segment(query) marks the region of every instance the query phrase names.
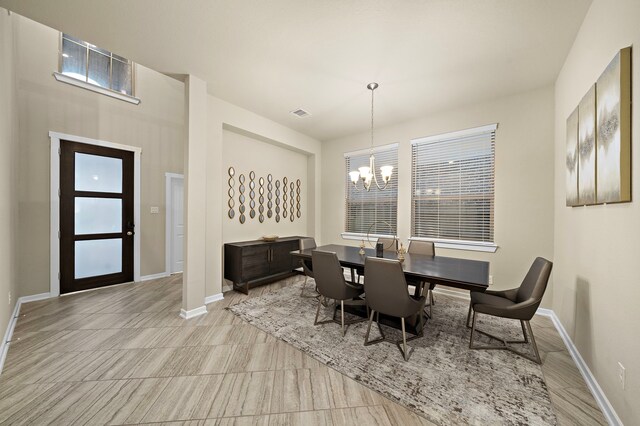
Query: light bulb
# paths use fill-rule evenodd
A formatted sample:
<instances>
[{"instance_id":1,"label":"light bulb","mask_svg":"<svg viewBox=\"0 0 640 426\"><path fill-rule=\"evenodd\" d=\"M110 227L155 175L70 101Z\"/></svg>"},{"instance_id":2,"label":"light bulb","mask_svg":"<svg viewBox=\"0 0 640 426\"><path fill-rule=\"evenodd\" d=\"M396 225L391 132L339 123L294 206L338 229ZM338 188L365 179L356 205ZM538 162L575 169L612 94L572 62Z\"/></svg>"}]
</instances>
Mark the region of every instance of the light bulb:
<instances>
[{"instance_id":1,"label":"light bulb","mask_svg":"<svg viewBox=\"0 0 640 426\"><path fill-rule=\"evenodd\" d=\"M385 182L386 182L391 178L393 169L393 166L383 166L379 169L381 170L381 175Z\"/></svg>"},{"instance_id":2,"label":"light bulb","mask_svg":"<svg viewBox=\"0 0 640 426\"><path fill-rule=\"evenodd\" d=\"M349 172L349 174L350 178L352 182L352 183L356 184L358 182L360 175L361 174L357 171L353 171Z\"/></svg>"},{"instance_id":3,"label":"light bulb","mask_svg":"<svg viewBox=\"0 0 640 426\"><path fill-rule=\"evenodd\" d=\"M371 169L367 166L363 166L358 169L360 174L361 178L365 179L369 178Z\"/></svg>"}]
</instances>

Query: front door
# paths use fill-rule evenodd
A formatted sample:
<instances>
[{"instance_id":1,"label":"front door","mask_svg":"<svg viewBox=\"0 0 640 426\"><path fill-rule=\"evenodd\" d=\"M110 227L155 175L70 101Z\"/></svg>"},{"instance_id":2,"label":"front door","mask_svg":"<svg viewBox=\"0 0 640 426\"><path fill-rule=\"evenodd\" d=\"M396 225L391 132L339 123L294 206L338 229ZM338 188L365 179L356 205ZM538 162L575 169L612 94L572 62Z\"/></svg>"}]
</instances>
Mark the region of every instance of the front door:
<instances>
[{"instance_id":1,"label":"front door","mask_svg":"<svg viewBox=\"0 0 640 426\"><path fill-rule=\"evenodd\" d=\"M133 281L133 271L134 215L133 196L134 157L133 152L61 140L60 179L60 286L61 293L66 293Z\"/></svg>"}]
</instances>

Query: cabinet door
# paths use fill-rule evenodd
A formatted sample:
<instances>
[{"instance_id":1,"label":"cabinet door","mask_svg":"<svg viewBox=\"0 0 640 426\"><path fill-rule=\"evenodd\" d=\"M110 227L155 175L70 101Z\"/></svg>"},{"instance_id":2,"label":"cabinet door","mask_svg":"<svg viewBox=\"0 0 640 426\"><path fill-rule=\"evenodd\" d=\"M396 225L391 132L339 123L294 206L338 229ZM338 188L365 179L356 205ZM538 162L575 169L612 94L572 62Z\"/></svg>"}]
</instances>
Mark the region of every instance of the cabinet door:
<instances>
[{"instance_id":1,"label":"cabinet door","mask_svg":"<svg viewBox=\"0 0 640 426\"><path fill-rule=\"evenodd\" d=\"M269 245L265 244L243 247L242 262L242 277L244 282L264 277L269 275L270 264L269 261Z\"/></svg>"},{"instance_id":2,"label":"cabinet door","mask_svg":"<svg viewBox=\"0 0 640 426\"><path fill-rule=\"evenodd\" d=\"M292 241L288 241L271 244L272 255L270 274L288 272L294 269L293 262L293 258L290 254L291 251L299 249L299 242L296 240Z\"/></svg>"}]
</instances>

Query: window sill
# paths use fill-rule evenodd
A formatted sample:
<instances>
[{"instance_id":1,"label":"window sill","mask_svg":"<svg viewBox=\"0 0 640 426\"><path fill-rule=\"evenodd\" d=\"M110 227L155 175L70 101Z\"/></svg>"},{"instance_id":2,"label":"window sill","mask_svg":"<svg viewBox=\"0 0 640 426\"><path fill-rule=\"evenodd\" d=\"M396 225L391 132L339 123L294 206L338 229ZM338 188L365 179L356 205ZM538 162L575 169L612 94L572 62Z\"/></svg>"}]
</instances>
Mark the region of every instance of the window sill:
<instances>
[{"instance_id":1,"label":"window sill","mask_svg":"<svg viewBox=\"0 0 640 426\"><path fill-rule=\"evenodd\" d=\"M142 101L138 98L124 94L89 83L85 82L69 76L56 72L52 74L57 81L72 85L78 87L101 94L117 99L137 105Z\"/></svg>"},{"instance_id":2,"label":"window sill","mask_svg":"<svg viewBox=\"0 0 640 426\"><path fill-rule=\"evenodd\" d=\"M461 250L495 253L499 247L494 243L487 243L471 241L446 240L442 239L434 239L418 237L410 237L409 240L424 241L430 241L434 242L435 247L439 248Z\"/></svg>"},{"instance_id":3,"label":"window sill","mask_svg":"<svg viewBox=\"0 0 640 426\"><path fill-rule=\"evenodd\" d=\"M352 240L357 240L359 241L367 239L367 234L363 233L358 233L344 232L340 234L343 239ZM379 234L369 234L369 240L376 240L379 238L398 238L393 235Z\"/></svg>"}]
</instances>

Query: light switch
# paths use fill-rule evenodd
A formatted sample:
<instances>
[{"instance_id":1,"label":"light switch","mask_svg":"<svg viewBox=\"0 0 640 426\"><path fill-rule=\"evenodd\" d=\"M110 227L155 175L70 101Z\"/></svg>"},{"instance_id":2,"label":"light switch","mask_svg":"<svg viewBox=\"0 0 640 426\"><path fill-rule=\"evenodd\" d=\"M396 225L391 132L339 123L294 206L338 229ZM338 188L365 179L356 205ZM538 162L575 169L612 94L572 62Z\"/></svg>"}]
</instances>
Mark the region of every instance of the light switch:
<instances>
[{"instance_id":1,"label":"light switch","mask_svg":"<svg viewBox=\"0 0 640 426\"><path fill-rule=\"evenodd\" d=\"M159 212L159 207L157 206L151 206L150 209L150 213L153 214L158 214Z\"/></svg>"}]
</instances>

